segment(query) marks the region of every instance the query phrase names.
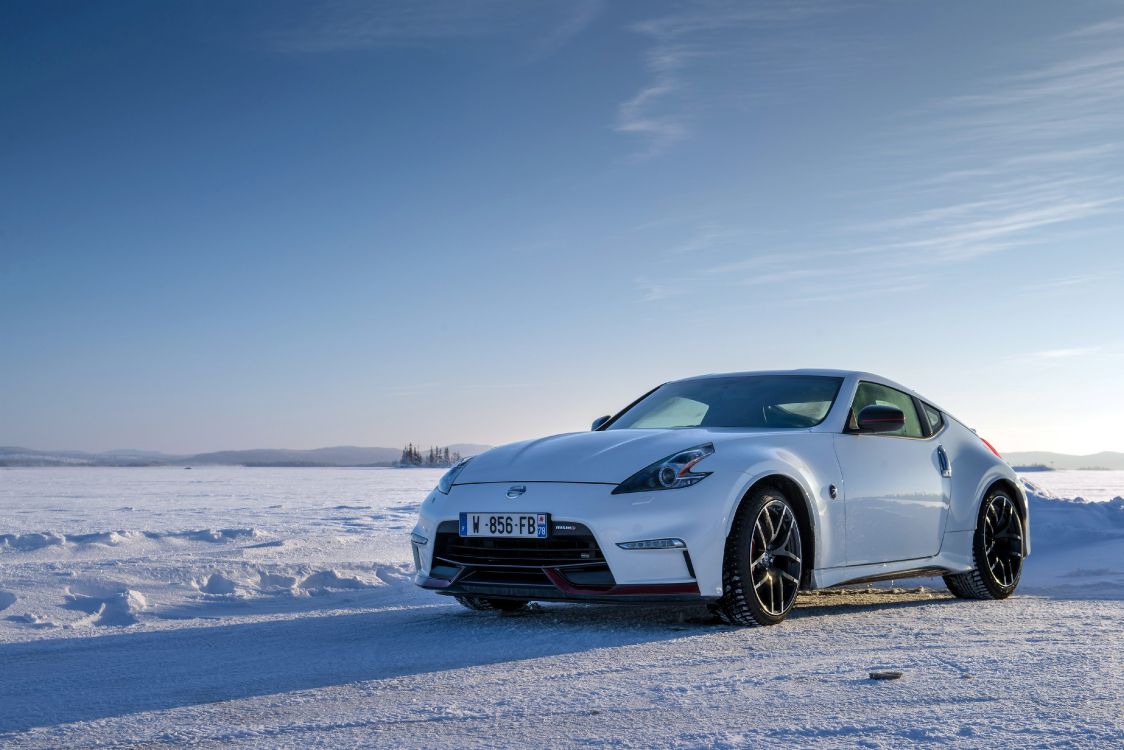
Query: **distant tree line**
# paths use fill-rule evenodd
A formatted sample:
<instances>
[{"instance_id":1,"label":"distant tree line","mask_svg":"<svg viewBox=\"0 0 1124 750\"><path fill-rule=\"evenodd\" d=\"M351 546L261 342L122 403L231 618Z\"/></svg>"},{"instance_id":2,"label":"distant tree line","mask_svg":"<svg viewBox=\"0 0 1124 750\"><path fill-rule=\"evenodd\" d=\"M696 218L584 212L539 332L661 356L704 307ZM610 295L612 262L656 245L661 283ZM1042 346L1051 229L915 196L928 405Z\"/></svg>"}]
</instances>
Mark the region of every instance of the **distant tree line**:
<instances>
[{"instance_id":1,"label":"distant tree line","mask_svg":"<svg viewBox=\"0 0 1124 750\"><path fill-rule=\"evenodd\" d=\"M401 458L398 464L401 467L447 467L459 462L462 458L461 454L455 451L451 452L448 446L443 448L432 446L424 453L420 447L410 443L403 450Z\"/></svg>"}]
</instances>

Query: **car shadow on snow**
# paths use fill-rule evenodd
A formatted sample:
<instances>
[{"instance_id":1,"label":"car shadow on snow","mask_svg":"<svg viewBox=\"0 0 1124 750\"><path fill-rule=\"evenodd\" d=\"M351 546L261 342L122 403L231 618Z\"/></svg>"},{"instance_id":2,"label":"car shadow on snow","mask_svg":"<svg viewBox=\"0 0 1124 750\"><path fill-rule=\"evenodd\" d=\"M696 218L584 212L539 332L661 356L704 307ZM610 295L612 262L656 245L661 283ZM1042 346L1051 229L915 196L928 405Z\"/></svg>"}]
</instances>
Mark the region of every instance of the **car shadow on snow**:
<instances>
[{"instance_id":1,"label":"car shadow on snow","mask_svg":"<svg viewBox=\"0 0 1124 750\"><path fill-rule=\"evenodd\" d=\"M443 604L426 606L247 623L0 644L0 735L34 728L200 704L573 653L701 635L713 632L704 609L692 608L551 605L516 615L471 612Z\"/></svg>"}]
</instances>

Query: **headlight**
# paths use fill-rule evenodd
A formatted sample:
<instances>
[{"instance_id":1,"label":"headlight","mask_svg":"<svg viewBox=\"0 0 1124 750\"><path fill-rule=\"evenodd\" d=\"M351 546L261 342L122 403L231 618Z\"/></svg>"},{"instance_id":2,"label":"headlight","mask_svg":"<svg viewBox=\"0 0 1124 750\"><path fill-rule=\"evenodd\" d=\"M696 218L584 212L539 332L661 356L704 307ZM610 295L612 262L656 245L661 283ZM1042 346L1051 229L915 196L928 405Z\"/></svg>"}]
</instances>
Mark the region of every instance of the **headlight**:
<instances>
[{"instance_id":1,"label":"headlight","mask_svg":"<svg viewBox=\"0 0 1124 750\"><path fill-rule=\"evenodd\" d=\"M673 489L691 486L699 482L712 472L693 472L694 466L701 460L715 452L714 446L708 443L679 452L646 467L623 482L614 489L612 494Z\"/></svg>"},{"instance_id":2,"label":"headlight","mask_svg":"<svg viewBox=\"0 0 1124 750\"><path fill-rule=\"evenodd\" d=\"M455 480L467 464L471 458L464 458L453 466L442 476L437 485L436 489L443 494L448 494Z\"/></svg>"}]
</instances>

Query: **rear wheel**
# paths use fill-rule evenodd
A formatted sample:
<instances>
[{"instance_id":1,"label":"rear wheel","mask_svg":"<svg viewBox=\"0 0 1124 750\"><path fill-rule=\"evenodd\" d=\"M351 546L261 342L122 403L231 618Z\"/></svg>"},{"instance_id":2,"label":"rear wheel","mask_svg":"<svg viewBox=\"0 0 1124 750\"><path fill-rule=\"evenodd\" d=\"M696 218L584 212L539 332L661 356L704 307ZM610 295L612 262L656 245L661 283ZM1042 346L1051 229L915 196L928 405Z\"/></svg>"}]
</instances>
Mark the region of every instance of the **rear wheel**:
<instances>
[{"instance_id":1,"label":"rear wheel","mask_svg":"<svg viewBox=\"0 0 1124 750\"><path fill-rule=\"evenodd\" d=\"M963 573L944 576L944 580L950 592L959 598L978 599L1004 599L1014 592L1021 578L1023 554L1023 520L1015 503L1004 490L990 492L981 505L973 541L973 552L976 569Z\"/></svg>"},{"instance_id":2,"label":"rear wheel","mask_svg":"<svg viewBox=\"0 0 1124 750\"><path fill-rule=\"evenodd\" d=\"M725 623L738 625L757 626L778 624L787 616L795 601L802 572L802 541L800 528L791 501L780 491L771 486L754 491L739 509L727 542L723 572L724 594L712 608Z\"/></svg>"},{"instance_id":3,"label":"rear wheel","mask_svg":"<svg viewBox=\"0 0 1124 750\"><path fill-rule=\"evenodd\" d=\"M526 608L529 602L528 600L508 599L493 598L469 595L458 595L454 598L463 606L474 611L488 611L515 612Z\"/></svg>"}]
</instances>

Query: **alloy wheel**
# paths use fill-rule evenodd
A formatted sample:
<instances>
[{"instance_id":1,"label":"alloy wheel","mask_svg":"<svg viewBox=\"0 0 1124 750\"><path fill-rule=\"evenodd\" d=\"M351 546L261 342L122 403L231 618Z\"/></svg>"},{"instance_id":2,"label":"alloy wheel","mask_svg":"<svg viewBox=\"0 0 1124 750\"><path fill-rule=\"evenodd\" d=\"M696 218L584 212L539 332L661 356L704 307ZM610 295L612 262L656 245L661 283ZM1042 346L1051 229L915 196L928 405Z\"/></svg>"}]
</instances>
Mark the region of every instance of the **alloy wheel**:
<instances>
[{"instance_id":1,"label":"alloy wheel","mask_svg":"<svg viewBox=\"0 0 1124 750\"><path fill-rule=\"evenodd\" d=\"M789 506L781 500L775 499L766 502L758 514L754 524L750 548L750 570L753 587L758 603L768 614L779 617L786 613L793 603L797 594L802 570L802 554L800 534L795 515Z\"/></svg>"},{"instance_id":2,"label":"alloy wheel","mask_svg":"<svg viewBox=\"0 0 1124 750\"><path fill-rule=\"evenodd\" d=\"M983 550L987 566L994 580L1003 587L1011 587L1018 581L1023 557L1023 530L1021 518L1012 500L1002 493L991 496L984 518L983 539Z\"/></svg>"}]
</instances>

